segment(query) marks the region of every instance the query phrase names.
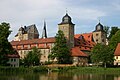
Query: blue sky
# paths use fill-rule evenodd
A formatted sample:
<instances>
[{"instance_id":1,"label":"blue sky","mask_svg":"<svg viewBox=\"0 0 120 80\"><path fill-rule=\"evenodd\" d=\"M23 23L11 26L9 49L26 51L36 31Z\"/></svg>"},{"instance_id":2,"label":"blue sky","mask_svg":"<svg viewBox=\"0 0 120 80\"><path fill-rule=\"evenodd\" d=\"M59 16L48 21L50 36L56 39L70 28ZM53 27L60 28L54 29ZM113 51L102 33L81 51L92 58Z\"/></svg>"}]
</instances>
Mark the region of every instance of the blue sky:
<instances>
[{"instance_id":1,"label":"blue sky","mask_svg":"<svg viewBox=\"0 0 120 80\"><path fill-rule=\"evenodd\" d=\"M44 19L45 19L47 23L47 32L49 37L54 37L58 29L58 25L61 21L62 17L64 16L66 12L66 8L67 8L68 14L72 17L72 21L75 25L75 34L87 33L90 32L94 31L95 27L99 21L99 18L102 24L106 26L120 26L120 0L0 0L0 22L6 22L10 23L12 32L9 38L10 42L14 37L16 33L17 35L18 29L22 26L27 26L32 24L36 24L37 27L41 38L43 25Z\"/></svg>"}]
</instances>

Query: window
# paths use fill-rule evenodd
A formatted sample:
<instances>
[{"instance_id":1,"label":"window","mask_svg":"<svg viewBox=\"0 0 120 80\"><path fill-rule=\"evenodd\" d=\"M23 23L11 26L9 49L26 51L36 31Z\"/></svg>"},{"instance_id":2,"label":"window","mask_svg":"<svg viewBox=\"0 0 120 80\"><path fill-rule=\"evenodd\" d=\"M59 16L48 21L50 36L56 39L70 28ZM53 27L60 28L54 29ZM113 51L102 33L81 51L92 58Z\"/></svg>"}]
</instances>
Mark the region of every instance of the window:
<instances>
[{"instance_id":1,"label":"window","mask_svg":"<svg viewBox=\"0 0 120 80\"><path fill-rule=\"evenodd\" d=\"M50 48L48 52L50 53L51 52Z\"/></svg>"},{"instance_id":2,"label":"window","mask_svg":"<svg viewBox=\"0 0 120 80\"><path fill-rule=\"evenodd\" d=\"M96 42L98 42L98 39L96 39Z\"/></svg>"},{"instance_id":3,"label":"window","mask_svg":"<svg viewBox=\"0 0 120 80\"><path fill-rule=\"evenodd\" d=\"M87 37L90 38L90 35Z\"/></svg>"},{"instance_id":4,"label":"window","mask_svg":"<svg viewBox=\"0 0 120 80\"><path fill-rule=\"evenodd\" d=\"M46 58L46 56L43 57Z\"/></svg>"},{"instance_id":5,"label":"window","mask_svg":"<svg viewBox=\"0 0 120 80\"><path fill-rule=\"evenodd\" d=\"M116 59L118 59L118 56L116 56Z\"/></svg>"},{"instance_id":6,"label":"window","mask_svg":"<svg viewBox=\"0 0 120 80\"><path fill-rule=\"evenodd\" d=\"M11 63L13 60L13 58L11 58Z\"/></svg>"},{"instance_id":7,"label":"window","mask_svg":"<svg viewBox=\"0 0 120 80\"><path fill-rule=\"evenodd\" d=\"M98 36L98 34L95 35Z\"/></svg>"},{"instance_id":8,"label":"window","mask_svg":"<svg viewBox=\"0 0 120 80\"><path fill-rule=\"evenodd\" d=\"M98 41L98 39L95 40Z\"/></svg>"},{"instance_id":9,"label":"window","mask_svg":"<svg viewBox=\"0 0 120 80\"><path fill-rule=\"evenodd\" d=\"M102 42L104 42L104 39L102 39Z\"/></svg>"},{"instance_id":10,"label":"window","mask_svg":"<svg viewBox=\"0 0 120 80\"><path fill-rule=\"evenodd\" d=\"M22 50L21 53L22 55Z\"/></svg>"},{"instance_id":11,"label":"window","mask_svg":"<svg viewBox=\"0 0 120 80\"><path fill-rule=\"evenodd\" d=\"M83 38L82 34L79 38L79 39L83 39Z\"/></svg>"}]
</instances>

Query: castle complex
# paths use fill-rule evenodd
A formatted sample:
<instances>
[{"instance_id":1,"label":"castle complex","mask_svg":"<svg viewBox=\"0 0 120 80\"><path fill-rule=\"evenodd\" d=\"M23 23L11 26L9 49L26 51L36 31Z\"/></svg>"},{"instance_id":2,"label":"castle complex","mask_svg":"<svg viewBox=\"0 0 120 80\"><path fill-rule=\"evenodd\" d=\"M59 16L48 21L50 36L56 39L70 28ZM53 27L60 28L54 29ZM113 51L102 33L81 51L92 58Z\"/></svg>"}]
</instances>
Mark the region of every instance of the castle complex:
<instances>
[{"instance_id":1,"label":"castle complex","mask_svg":"<svg viewBox=\"0 0 120 80\"><path fill-rule=\"evenodd\" d=\"M74 34L74 30L75 24L72 23L72 18L66 13L64 17L63 15L62 22L58 24L58 26L59 30L63 31L64 35L66 38L68 47L69 47L71 54L71 55L73 58L73 64L82 65L87 65L88 61L89 52L90 52L93 47L94 47L96 43L99 43L106 44L106 35L104 29L103 31L103 26L100 22L95 26L95 30L94 31L90 33L78 34ZM43 32L42 34L42 38L39 38L39 34L37 29L35 25L31 25L26 27L27 26L21 27L18 31L18 32L15 36L15 38L11 43L13 47L13 48L17 50L19 54L21 59L23 59L33 47L36 47L41 50L42 55L41 56L40 61L41 63L45 63L45 62L49 61L48 55L51 54L51 50L54 45L55 41L55 37L47 37L46 23L44 22Z\"/></svg>"}]
</instances>

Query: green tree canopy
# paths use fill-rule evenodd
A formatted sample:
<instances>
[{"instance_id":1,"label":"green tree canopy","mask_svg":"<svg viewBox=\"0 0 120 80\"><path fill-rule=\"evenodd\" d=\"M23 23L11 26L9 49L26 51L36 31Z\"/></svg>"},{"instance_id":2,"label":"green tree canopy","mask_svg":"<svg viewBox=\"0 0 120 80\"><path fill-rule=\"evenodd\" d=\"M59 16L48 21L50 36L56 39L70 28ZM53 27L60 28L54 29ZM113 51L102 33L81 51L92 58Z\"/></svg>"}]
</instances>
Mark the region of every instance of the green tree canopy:
<instances>
[{"instance_id":1,"label":"green tree canopy","mask_svg":"<svg viewBox=\"0 0 120 80\"><path fill-rule=\"evenodd\" d=\"M92 49L91 54L91 58L92 62L97 63L95 64L99 64L101 61L103 63L106 68L106 63L110 63L109 64L113 62L114 58L113 52L110 50L109 46L100 44L98 44Z\"/></svg>"},{"instance_id":2,"label":"green tree canopy","mask_svg":"<svg viewBox=\"0 0 120 80\"><path fill-rule=\"evenodd\" d=\"M113 50L114 51L118 43L120 43L120 30L118 30L115 34L115 36L114 34L110 40L109 45L112 51Z\"/></svg>"},{"instance_id":3,"label":"green tree canopy","mask_svg":"<svg viewBox=\"0 0 120 80\"><path fill-rule=\"evenodd\" d=\"M6 23L4 22L0 24L0 65L6 65L8 60L7 56L5 55L10 54L14 54L14 51L10 43L9 41L8 43L8 36L9 36L11 32L10 29L9 31L10 27L9 23Z\"/></svg>"},{"instance_id":4,"label":"green tree canopy","mask_svg":"<svg viewBox=\"0 0 120 80\"><path fill-rule=\"evenodd\" d=\"M30 50L26 56L23 61L24 61L24 64L28 66L39 65L40 61L41 54L40 50L38 50L35 46L32 50L31 52Z\"/></svg>"},{"instance_id":5,"label":"green tree canopy","mask_svg":"<svg viewBox=\"0 0 120 80\"><path fill-rule=\"evenodd\" d=\"M108 37L110 31L109 30L110 27L106 26L104 26L104 30L106 34L107 39Z\"/></svg>"},{"instance_id":6,"label":"green tree canopy","mask_svg":"<svg viewBox=\"0 0 120 80\"><path fill-rule=\"evenodd\" d=\"M111 39L114 34L115 36L115 33L120 29L117 27L111 27L110 35L109 36L109 41Z\"/></svg>"},{"instance_id":7,"label":"green tree canopy","mask_svg":"<svg viewBox=\"0 0 120 80\"><path fill-rule=\"evenodd\" d=\"M71 59L69 58L71 58L70 53L70 51L68 47L67 48L66 39L64 36L63 32L60 30L59 30L55 37L56 42L55 43L54 47L53 47L50 55L49 56L50 58L55 59L56 58L58 62L58 64L62 64L71 63Z\"/></svg>"}]
</instances>

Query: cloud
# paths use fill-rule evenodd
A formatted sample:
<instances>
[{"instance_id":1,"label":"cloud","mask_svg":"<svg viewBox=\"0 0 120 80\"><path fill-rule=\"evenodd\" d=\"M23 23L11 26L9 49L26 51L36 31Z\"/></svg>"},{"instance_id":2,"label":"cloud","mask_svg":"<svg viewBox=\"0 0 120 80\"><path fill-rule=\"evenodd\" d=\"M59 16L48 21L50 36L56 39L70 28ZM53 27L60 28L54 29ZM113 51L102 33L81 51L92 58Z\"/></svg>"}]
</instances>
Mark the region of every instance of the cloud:
<instances>
[{"instance_id":1,"label":"cloud","mask_svg":"<svg viewBox=\"0 0 120 80\"><path fill-rule=\"evenodd\" d=\"M43 25L44 18L46 20L47 24L48 36L54 36L57 31L58 26L56 25L61 22L61 18L65 15L65 11L67 7L68 11L68 12L70 16L71 16L73 21L76 25L75 27L77 28L76 33L83 33L88 31L89 30L93 31L95 25L97 24L98 18L105 19L103 23L106 23L105 20L107 21L111 17L113 17L120 16L120 14L117 13L120 12L120 1L118 0L111 1L107 0L106 1L100 0L79 0L75 1L71 0L1 0L0 3L0 11L1 9L0 16L0 22L9 22L11 25L12 33L9 38L9 40L13 40L14 36L17 32L20 26L24 26L25 25L27 26L32 24L36 24L37 27L41 36ZM77 29L83 29L81 32ZM90 26L89 29L85 29L89 27L87 26ZM112 24L110 20L111 26ZM119 20L120 20L120 19L116 19ZM80 28L78 27L81 26ZM109 23L108 21L107 23ZM119 23L118 24L119 26ZM83 31L85 32L82 32Z\"/></svg>"}]
</instances>

